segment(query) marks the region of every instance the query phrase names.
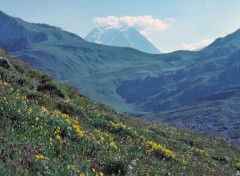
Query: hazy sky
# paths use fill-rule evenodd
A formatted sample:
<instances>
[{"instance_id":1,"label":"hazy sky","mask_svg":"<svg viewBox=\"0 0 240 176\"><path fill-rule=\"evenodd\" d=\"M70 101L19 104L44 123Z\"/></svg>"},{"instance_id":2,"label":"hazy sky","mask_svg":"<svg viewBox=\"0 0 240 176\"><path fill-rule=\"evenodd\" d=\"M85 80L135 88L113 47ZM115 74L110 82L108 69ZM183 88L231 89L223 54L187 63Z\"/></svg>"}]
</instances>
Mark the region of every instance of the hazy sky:
<instances>
[{"instance_id":1,"label":"hazy sky","mask_svg":"<svg viewBox=\"0 0 240 176\"><path fill-rule=\"evenodd\" d=\"M209 43L218 37L222 37L240 28L240 0L0 0L0 10L12 16L19 17L27 21L32 22L46 23L51 25L58 26L64 29L79 35L84 38L92 28L104 25L111 25L112 27L133 26L135 27L158 47L161 52L168 52L181 49L192 49L199 48Z\"/></svg>"}]
</instances>

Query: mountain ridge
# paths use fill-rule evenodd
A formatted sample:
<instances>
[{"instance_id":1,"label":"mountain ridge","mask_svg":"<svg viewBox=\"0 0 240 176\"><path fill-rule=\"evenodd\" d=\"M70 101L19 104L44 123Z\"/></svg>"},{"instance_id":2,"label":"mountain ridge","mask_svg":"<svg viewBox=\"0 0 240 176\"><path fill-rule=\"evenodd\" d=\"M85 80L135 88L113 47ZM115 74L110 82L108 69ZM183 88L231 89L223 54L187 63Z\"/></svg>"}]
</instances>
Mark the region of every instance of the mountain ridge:
<instances>
[{"instance_id":1,"label":"mountain ridge","mask_svg":"<svg viewBox=\"0 0 240 176\"><path fill-rule=\"evenodd\" d=\"M191 67L195 65L194 61L201 61L201 63L211 56L211 58L218 57L211 50L208 54L204 54L213 48L207 47L203 50L197 52L177 51L172 53L152 56L135 52L132 50L128 50L125 48L120 49L112 47L108 47L90 44L83 41L79 41L69 43L72 39L64 40L60 43L56 45L53 41L48 41L52 43L51 44L40 42L36 44L31 44L30 51L24 50L24 48L19 50L26 53L21 53L21 51L15 51L16 56L20 57L24 56L25 60L30 61L35 60L35 66L39 67L39 68L49 72L54 75L59 79L69 81L65 79L74 80L76 78L69 78L76 75L78 71L76 72L69 73L69 76L64 76L63 73L64 71L66 75L70 70L65 70L61 63L58 64L59 67L64 69L60 75L58 70L52 70L53 68L52 66L38 66L44 64L46 65L47 61L43 63L34 57L43 54L43 57L50 57L55 58L58 52L60 53L64 51L58 49L68 49L68 53L64 53L62 56L58 55L59 60L66 56L68 57L64 58L65 65L69 65L70 60L75 63L81 61L78 59L82 59L84 65L89 65L89 61L90 62L94 61L90 67L86 69L79 65L80 69L85 71L84 75L89 75L92 79L91 73L97 73L101 75L103 73L98 73L103 71L100 65L103 65L103 69L105 67L104 64L109 65L105 68L110 68L111 63L106 63L114 61L112 59L111 61L107 58L118 58L115 60L117 63L119 59L123 64L118 63L118 67L121 69L125 69L125 63L130 64L132 58L136 57L135 62L139 65L143 65L143 71L134 71L133 76L130 80L132 83L131 79L134 79L135 75L141 72L146 73L146 74L143 78L139 77L144 81L144 77L151 79L154 77L158 77L162 74L165 75L164 70L170 70L168 71L171 75L171 70L177 69L176 73L173 72L172 74L177 74L174 77L175 80L185 76L190 70L191 73L194 69L189 70L185 68L181 69L181 65L186 65L186 66L190 65ZM121 81L122 79L120 76L117 80L120 80L120 85L113 85L117 87L117 91L120 96L120 99L126 99L121 92L121 87L126 83ZM49 53L52 51L44 49L39 53L34 50L38 49L42 50L41 49L45 45L48 47L55 47L52 49L58 51L49 55ZM217 68L213 65L216 65L215 61L211 61L213 62L208 63L207 67L215 69ZM8 44L3 44L2 46L10 45L10 52L15 44L15 42L11 46L11 42L5 42ZM227 53L233 53L236 49L234 46L232 49L227 51ZM158 64L154 66L146 63L147 61L144 61L145 57L149 63L154 63ZM115 53L118 49L121 53L126 53L126 56ZM74 50L81 52L84 55L76 55ZM27 47L29 45L28 40L25 39ZM69 67L73 70L79 70L79 68L74 68ZM95 55L95 53L99 53L100 50L103 53ZM133 96L128 93L128 98ZM76 56L72 57L69 54L69 53ZM111 72L115 72L116 70L112 69ZM89 48L99 48L95 50ZM219 52L219 47L215 49ZM109 91L114 93L114 89ZM163 109L158 107L157 105L156 109ZM129 100L127 99L124 101L129 102ZM205 66L205 62L201 65ZM137 93L142 95L142 92ZM100 67L96 69L93 67ZM161 80L161 76L160 78L156 80ZM145 102L145 100L139 100L141 101ZM39 46L33 46L37 44ZM56 58L55 61L59 61ZM152 67L152 70L148 69ZM132 68L130 68L131 70L135 70ZM98 93L98 89L95 94ZM99 96L103 96L100 93ZM111 100L107 98L107 101ZM224 48L223 51L221 52L225 52ZM95 66L96 62L98 65ZM88 69L93 70L92 72ZM82 46L84 42L84 47ZM201 59L202 55L204 57ZM116 76L118 76L119 71ZM139 79L137 75L137 80ZM134 102L136 104L140 103ZM14 54L14 51L11 52ZM141 106L145 107L146 105ZM137 54L139 57L137 58ZM126 62L129 60L130 62ZM49 67L47 71L47 67ZM206 59L203 58L206 57ZM104 62L103 60L104 57ZM125 100L120 100L123 101Z\"/></svg>"}]
</instances>

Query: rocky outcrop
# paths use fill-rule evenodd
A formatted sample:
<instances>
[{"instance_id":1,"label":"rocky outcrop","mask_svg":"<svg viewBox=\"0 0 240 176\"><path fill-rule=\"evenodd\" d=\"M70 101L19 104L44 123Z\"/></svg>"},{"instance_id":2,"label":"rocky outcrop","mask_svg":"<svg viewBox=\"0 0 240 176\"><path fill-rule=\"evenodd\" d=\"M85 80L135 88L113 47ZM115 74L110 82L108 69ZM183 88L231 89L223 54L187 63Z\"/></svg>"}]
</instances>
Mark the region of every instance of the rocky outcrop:
<instances>
[{"instance_id":1,"label":"rocky outcrop","mask_svg":"<svg viewBox=\"0 0 240 176\"><path fill-rule=\"evenodd\" d=\"M12 67L10 62L9 61L9 60L4 57L0 57L0 67L7 68L11 68Z\"/></svg>"}]
</instances>

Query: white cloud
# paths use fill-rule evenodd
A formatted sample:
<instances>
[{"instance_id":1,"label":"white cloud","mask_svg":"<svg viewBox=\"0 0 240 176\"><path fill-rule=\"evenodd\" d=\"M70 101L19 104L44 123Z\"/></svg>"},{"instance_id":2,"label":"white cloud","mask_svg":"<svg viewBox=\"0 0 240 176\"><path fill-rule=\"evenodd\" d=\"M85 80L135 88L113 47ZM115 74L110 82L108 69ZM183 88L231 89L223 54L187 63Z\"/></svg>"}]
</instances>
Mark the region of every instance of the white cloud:
<instances>
[{"instance_id":1,"label":"white cloud","mask_svg":"<svg viewBox=\"0 0 240 176\"><path fill-rule=\"evenodd\" d=\"M107 17L96 17L94 18L94 22L98 23L98 24L110 26L114 28L120 28L126 26L131 27L135 27L139 32L145 36L148 36L151 32L156 31L160 31L165 30L171 26L171 24L176 20L172 18L170 18L166 20L162 20L155 18L154 18L151 16L125 16L119 17L113 16L109 16Z\"/></svg>"},{"instance_id":2,"label":"white cloud","mask_svg":"<svg viewBox=\"0 0 240 176\"><path fill-rule=\"evenodd\" d=\"M186 50L194 50L199 49L208 45L214 41L210 39L205 39L199 42L188 44L182 44L182 48Z\"/></svg>"}]
</instances>

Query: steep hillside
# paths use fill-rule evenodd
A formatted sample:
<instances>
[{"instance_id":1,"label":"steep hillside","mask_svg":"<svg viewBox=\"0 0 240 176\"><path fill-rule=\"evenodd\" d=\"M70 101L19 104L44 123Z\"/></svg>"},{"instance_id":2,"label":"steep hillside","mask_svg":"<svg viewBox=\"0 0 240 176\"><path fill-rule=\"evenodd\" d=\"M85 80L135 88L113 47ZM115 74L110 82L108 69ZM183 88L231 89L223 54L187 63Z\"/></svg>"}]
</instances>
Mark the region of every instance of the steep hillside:
<instances>
[{"instance_id":1,"label":"steep hillside","mask_svg":"<svg viewBox=\"0 0 240 176\"><path fill-rule=\"evenodd\" d=\"M166 125L154 124L124 116L103 105L92 102L86 97L80 94L73 88L56 82L52 78L41 72L31 68L27 65L14 59L2 50L0 50L1 63L0 72L1 77L0 86L0 108L1 121L0 128L0 175L97 175L101 176L106 175L234 175L240 172L240 151L232 145L211 136L198 134L184 130L171 127Z\"/></svg>"},{"instance_id":2,"label":"steep hillside","mask_svg":"<svg viewBox=\"0 0 240 176\"><path fill-rule=\"evenodd\" d=\"M94 28L84 39L90 42L101 44L112 46L127 47L133 48L144 52L154 54L158 54L160 53L156 47L146 38L135 29L136 28L130 27L123 27L118 29L107 26L103 26L105 27Z\"/></svg>"}]
</instances>

